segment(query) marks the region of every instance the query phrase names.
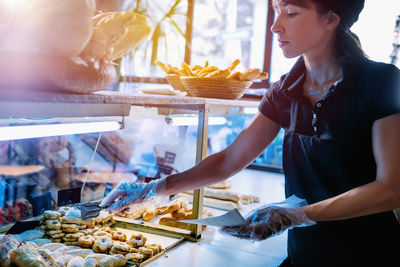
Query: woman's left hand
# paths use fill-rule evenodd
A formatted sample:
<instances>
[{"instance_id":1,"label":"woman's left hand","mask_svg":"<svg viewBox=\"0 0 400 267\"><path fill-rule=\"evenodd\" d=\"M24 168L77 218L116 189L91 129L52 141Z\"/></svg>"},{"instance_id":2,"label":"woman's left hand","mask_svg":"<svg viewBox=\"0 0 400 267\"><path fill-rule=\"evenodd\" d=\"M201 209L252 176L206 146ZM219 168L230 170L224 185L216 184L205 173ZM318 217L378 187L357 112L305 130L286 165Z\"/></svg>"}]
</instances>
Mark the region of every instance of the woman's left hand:
<instances>
[{"instance_id":1,"label":"woman's left hand","mask_svg":"<svg viewBox=\"0 0 400 267\"><path fill-rule=\"evenodd\" d=\"M260 241L279 234L288 229L313 225L315 223L308 218L302 209L300 205L305 202L305 201L293 196L283 202L267 205L254 211L247 216L246 217L246 224L238 226L226 227L221 228L221 232L230 235L240 238L245 239Z\"/></svg>"}]
</instances>

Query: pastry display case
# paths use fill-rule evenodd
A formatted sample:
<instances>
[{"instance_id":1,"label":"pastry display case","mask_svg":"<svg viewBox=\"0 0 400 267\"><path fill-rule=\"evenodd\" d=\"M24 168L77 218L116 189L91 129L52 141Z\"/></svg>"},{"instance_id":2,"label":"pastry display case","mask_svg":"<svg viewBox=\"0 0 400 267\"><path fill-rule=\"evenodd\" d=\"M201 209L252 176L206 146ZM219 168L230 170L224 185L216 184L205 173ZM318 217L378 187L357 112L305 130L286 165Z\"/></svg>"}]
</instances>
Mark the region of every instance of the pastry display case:
<instances>
[{"instance_id":1,"label":"pastry display case","mask_svg":"<svg viewBox=\"0 0 400 267\"><path fill-rule=\"evenodd\" d=\"M223 116L243 116L247 107L257 108L258 102L252 101L227 100L172 96L142 95L133 95L104 91L89 95L46 93L28 93L23 95L16 93L1 93L0 123L2 128L0 135L1 159L0 170L2 197L0 201L1 232L18 231L13 228L22 222L36 221L38 225L30 226L24 230L43 228L45 235L40 238L60 239L48 235L47 219L43 217L43 212L55 211L67 207L72 208L77 202L95 202L100 200L114 187L121 182L145 182L188 169L205 158L210 151L208 134L210 125L227 123ZM200 238L204 226L179 223L177 219L196 219L203 216L215 215L213 209L227 210L241 205L242 201L256 201L249 197L216 192L219 189L229 188L229 181L214 188L200 189L164 198L159 198L151 203L137 204L124 214L115 214L111 220L106 212L92 222L98 227L108 227L112 223L112 232L121 232L133 237L133 233L141 233L152 243L161 245L160 255L185 240L195 241ZM148 152L142 143L153 141L152 151ZM158 258L154 256L142 262L144 264ZM62 225L66 224L64 215L61 220ZM203 209L204 198L208 207ZM151 158L155 164L147 164ZM214 198L216 194L222 196L220 199Z\"/></svg>"}]
</instances>

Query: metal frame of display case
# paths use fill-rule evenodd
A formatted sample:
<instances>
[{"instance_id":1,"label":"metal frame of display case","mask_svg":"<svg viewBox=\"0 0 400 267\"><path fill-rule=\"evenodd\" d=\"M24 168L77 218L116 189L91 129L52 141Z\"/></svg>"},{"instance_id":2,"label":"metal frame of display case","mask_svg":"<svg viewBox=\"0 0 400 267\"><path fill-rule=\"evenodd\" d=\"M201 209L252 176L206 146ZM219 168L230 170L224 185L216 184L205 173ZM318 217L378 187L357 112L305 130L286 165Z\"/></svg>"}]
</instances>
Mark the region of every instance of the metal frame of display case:
<instances>
[{"instance_id":1,"label":"metal frame of display case","mask_svg":"<svg viewBox=\"0 0 400 267\"><path fill-rule=\"evenodd\" d=\"M147 108L157 108L160 115L182 114L179 110L193 111L198 117L196 153L196 165L207 156L208 128L208 122L210 114L228 114L231 107L258 107L259 101L210 99L205 98L173 96L124 94L116 92L105 91L90 95L46 93L37 93L17 94L0 92L0 102L3 106L0 110L0 120L5 122L14 118L50 118L55 117L60 120L66 117L85 117L85 120L91 120L97 116L128 116L130 107L141 106ZM158 233L165 235L178 235L183 237L188 240L195 241L201 237L202 225L192 225L191 231L154 224L137 220L133 220L124 218L117 218L120 224L125 224L130 227L138 228L145 232ZM204 188L194 190L193 198L193 219L197 219L201 216L203 208L203 200Z\"/></svg>"}]
</instances>

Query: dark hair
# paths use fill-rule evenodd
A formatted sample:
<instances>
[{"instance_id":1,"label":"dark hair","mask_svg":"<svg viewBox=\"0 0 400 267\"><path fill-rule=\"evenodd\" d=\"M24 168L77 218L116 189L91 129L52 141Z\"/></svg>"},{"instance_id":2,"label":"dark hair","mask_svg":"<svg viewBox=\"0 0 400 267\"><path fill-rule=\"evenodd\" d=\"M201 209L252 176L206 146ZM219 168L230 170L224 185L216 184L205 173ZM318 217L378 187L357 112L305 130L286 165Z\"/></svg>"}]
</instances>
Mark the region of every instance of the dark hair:
<instances>
[{"instance_id":1,"label":"dark hair","mask_svg":"<svg viewBox=\"0 0 400 267\"><path fill-rule=\"evenodd\" d=\"M366 58L366 55L363 50L359 39L356 34L355 34L348 29L343 22L343 19L341 21L336 29L336 33L334 43L334 55L340 62L358 60L356 61L360 61ZM283 4L291 4L306 8L310 7L309 3L312 2L315 4L318 14L323 15L329 12L331 10L322 5L321 1L315 0L272 0L272 5L276 5L279 1Z\"/></svg>"}]
</instances>

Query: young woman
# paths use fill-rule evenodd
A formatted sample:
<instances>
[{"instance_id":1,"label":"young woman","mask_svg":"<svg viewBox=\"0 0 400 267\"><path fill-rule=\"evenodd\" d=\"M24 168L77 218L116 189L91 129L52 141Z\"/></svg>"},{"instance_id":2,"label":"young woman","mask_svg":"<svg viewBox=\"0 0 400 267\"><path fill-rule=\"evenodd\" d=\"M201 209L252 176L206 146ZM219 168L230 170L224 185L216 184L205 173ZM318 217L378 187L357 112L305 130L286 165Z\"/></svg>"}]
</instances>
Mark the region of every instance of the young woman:
<instances>
[{"instance_id":1,"label":"young woman","mask_svg":"<svg viewBox=\"0 0 400 267\"><path fill-rule=\"evenodd\" d=\"M288 229L288 259L284 261L283 266L373 266L389 266L398 259L400 227L392 210L400 206L400 105L400 71L392 65L373 62L366 58L357 41L349 29L358 18L365 0L274 0L276 20L271 29L276 35L285 57L300 57L292 70L269 88L259 107L259 112L231 146L220 152L210 156L193 168L149 184L121 184L104 200L103 205L115 202L111 207L116 210L156 194L171 194L212 184L227 178L240 171L253 161L274 139L282 127L285 131L283 162L286 196L296 195L311 204L295 208L272 207L261 209L249 217L248 224L240 227L226 227L224 231L240 237L261 240Z\"/></svg>"}]
</instances>

